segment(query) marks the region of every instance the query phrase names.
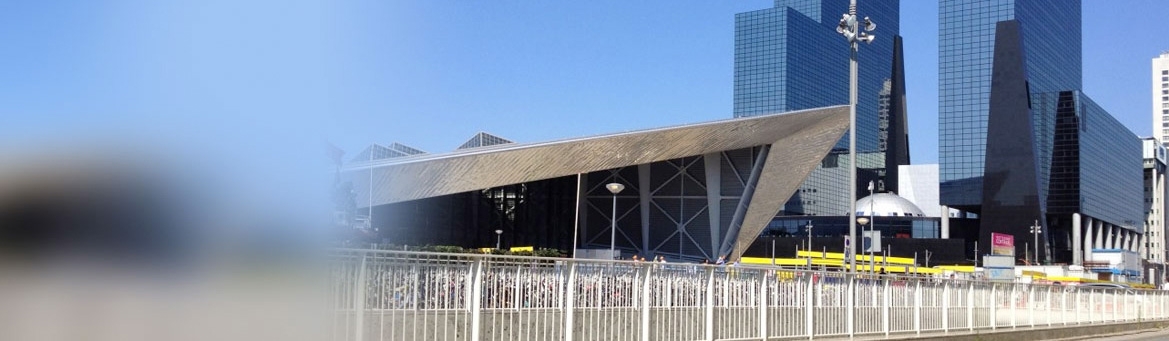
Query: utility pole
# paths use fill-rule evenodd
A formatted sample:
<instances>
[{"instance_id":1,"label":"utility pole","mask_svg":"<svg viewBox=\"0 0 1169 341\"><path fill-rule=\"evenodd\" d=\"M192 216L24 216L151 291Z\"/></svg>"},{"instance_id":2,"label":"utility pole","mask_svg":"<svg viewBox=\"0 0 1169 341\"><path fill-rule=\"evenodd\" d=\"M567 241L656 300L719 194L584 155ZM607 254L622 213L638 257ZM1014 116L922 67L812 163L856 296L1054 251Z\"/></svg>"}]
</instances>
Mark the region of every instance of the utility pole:
<instances>
[{"instance_id":1,"label":"utility pole","mask_svg":"<svg viewBox=\"0 0 1169 341\"><path fill-rule=\"evenodd\" d=\"M1041 226L1039 226L1038 222L1039 221L1035 220L1034 225L1031 226L1031 232L1034 238L1035 257L1034 258L1037 265L1041 263L1040 253L1039 252L1039 248L1038 237L1041 232Z\"/></svg>"}]
</instances>

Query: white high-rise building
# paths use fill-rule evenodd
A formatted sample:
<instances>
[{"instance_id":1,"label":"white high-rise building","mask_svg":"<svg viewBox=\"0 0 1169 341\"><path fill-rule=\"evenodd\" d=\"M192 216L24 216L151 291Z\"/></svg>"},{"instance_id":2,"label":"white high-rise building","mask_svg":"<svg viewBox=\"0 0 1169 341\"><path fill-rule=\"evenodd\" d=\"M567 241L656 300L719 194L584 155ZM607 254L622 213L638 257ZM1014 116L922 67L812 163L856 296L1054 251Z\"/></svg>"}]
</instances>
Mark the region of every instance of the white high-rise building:
<instances>
[{"instance_id":1,"label":"white high-rise building","mask_svg":"<svg viewBox=\"0 0 1169 341\"><path fill-rule=\"evenodd\" d=\"M1153 127L1153 136L1163 143L1169 143L1169 50L1161 53L1158 57L1152 59L1152 81Z\"/></svg>"},{"instance_id":2,"label":"white high-rise building","mask_svg":"<svg viewBox=\"0 0 1169 341\"><path fill-rule=\"evenodd\" d=\"M1166 237L1166 209L1169 208L1166 203L1167 192L1166 179L1167 162L1166 147L1157 138L1145 138L1143 141L1145 209L1146 213L1144 245L1141 249L1141 256L1149 262L1150 267L1146 269L1146 279L1149 284L1161 284L1164 277L1166 258L1169 254L1166 246L1169 241Z\"/></svg>"}]
</instances>

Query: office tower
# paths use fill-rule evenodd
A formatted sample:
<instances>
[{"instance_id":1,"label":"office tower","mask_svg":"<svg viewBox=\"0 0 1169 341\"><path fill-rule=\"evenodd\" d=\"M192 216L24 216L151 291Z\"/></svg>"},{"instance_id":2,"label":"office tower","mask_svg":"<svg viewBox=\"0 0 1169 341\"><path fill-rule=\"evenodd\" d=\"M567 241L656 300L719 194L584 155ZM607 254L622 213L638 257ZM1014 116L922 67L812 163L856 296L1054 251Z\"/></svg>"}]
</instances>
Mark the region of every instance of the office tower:
<instances>
[{"instance_id":1,"label":"office tower","mask_svg":"<svg viewBox=\"0 0 1169 341\"><path fill-rule=\"evenodd\" d=\"M981 204L992 66L997 22L1011 20L1020 22L1022 47L1026 55L1023 61L1030 93L1081 89L1081 58L1080 1L1049 0L1031 1L1019 0L1001 1L941 0L939 4L939 153L940 200L942 204L966 211L976 212Z\"/></svg>"},{"instance_id":2,"label":"office tower","mask_svg":"<svg viewBox=\"0 0 1169 341\"><path fill-rule=\"evenodd\" d=\"M1161 53L1158 57L1152 59L1152 80L1153 136L1163 143L1167 143L1169 136L1169 50Z\"/></svg>"},{"instance_id":3,"label":"office tower","mask_svg":"<svg viewBox=\"0 0 1169 341\"><path fill-rule=\"evenodd\" d=\"M1165 219L1167 190L1165 177L1167 168L1166 147L1156 138L1143 138L1145 218L1145 242L1143 248L1142 257L1160 269L1151 274L1146 274L1151 283L1160 284L1165 276L1164 271L1164 265L1166 261L1166 250Z\"/></svg>"},{"instance_id":4,"label":"office tower","mask_svg":"<svg viewBox=\"0 0 1169 341\"><path fill-rule=\"evenodd\" d=\"M1038 243L1039 252L1030 261L1081 263L1093 259L1093 250L1137 253L1144 230L1141 213L1141 140L1082 92L1081 65L1080 5L1078 1L966 1L945 0L939 1L939 120L940 202L978 217L978 231L959 231L959 236L989 243L990 232L1014 234L1016 255L1024 255L1024 245Z\"/></svg>"},{"instance_id":5,"label":"office tower","mask_svg":"<svg viewBox=\"0 0 1169 341\"><path fill-rule=\"evenodd\" d=\"M845 0L777 0L772 8L740 13L735 16L734 117L742 117L837 105L848 104L849 88L849 43L835 31L841 16L848 11L849 2ZM857 116L858 176L858 195L863 197L869 180L877 181L878 189L896 189L897 165L909 163L905 116L904 78L901 63L899 28L899 1L870 1L858 2L857 14L877 24L876 41L858 48L859 75ZM780 215L840 216L848 214L848 139L846 134L785 205Z\"/></svg>"}]
</instances>

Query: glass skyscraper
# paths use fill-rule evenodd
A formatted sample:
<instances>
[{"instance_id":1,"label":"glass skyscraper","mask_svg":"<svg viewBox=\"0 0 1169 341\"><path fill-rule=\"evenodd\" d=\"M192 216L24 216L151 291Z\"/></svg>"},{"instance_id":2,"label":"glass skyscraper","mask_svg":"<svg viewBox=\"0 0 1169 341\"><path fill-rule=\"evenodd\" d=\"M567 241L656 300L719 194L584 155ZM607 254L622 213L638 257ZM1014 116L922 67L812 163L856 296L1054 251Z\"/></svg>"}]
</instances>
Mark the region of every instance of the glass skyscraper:
<instances>
[{"instance_id":1,"label":"glass skyscraper","mask_svg":"<svg viewBox=\"0 0 1169 341\"><path fill-rule=\"evenodd\" d=\"M943 0L939 2L939 159L940 204L977 214L979 230L957 231L957 237L989 243L991 232L1015 235L1017 257L1034 248L1024 248L1025 243L1037 239L1039 254L1028 257L1031 261L1085 264L1096 250L1138 252L1143 236L1141 210L1143 197L1141 143L1139 138L1081 92L1081 7L1079 1L1051 0L989 0L985 1Z\"/></svg>"},{"instance_id":2,"label":"glass skyscraper","mask_svg":"<svg viewBox=\"0 0 1169 341\"><path fill-rule=\"evenodd\" d=\"M942 204L976 213L982 199L983 175L986 152L987 123L996 25L999 21L1016 20L1020 25L1026 80L1030 94L1081 89L1081 6L1078 0L994 0L990 1L940 0L939 6L939 162L940 200Z\"/></svg>"},{"instance_id":3,"label":"glass skyscraper","mask_svg":"<svg viewBox=\"0 0 1169 341\"><path fill-rule=\"evenodd\" d=\"M848 12L849 0L775 0L774 7L736 14L735 21L734 116L740 117L776 113L849 103L849 47L845 39L835 31L842 14ZM861 44L858 54L859 78L857 115L858 175L858 195L864 197L868 181L875 180L878 188L896 189L896 164L909 164L905 127L904 79L900 64L899 1L861 1L856 9L859 16L867 16L877 25L876 40L870 44ZM840 216L848 214L848 140L846 134L786 205L780 215Z\"/></svg>"}]
</instances>

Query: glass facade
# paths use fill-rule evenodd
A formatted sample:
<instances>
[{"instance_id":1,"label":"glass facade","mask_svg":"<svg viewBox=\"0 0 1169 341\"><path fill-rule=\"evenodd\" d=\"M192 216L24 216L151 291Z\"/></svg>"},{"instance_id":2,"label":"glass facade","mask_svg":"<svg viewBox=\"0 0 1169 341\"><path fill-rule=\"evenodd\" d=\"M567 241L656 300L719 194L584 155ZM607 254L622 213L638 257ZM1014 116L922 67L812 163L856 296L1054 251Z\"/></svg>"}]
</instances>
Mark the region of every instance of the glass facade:
<instances>
[{"instance_id":1,"label":"glass facade","mask_svg":"<svg viewBox=\"0 0 1169 341\"><path fill-rule=\"evenodd\" d=\"M961 0L940 0L939 5L939 160L940 200L942 204L977 212L982 199L983 175L986 152L987 122L996 25L999 21L1016 20L1020 23L1028 88L1032 94L1081 89L1081 7L1079 1L1047 0L1028 1L1020 0L971 1ZM1037 155L1042 155L1048 146L1036 145ZM1033 95L1032 105L1041 105Z\"/></svg>"},{"instance_id":2,"label":"glass facade","mask_svg":"<svg viewBox=\"0 0 1169 341\"><path fill-rule=\"evenodd\" d=\"M1077 91L1064 93L1073 93L1079 112L1080 168L1080 188L1081 212L1143 234L1143 179L1142 148L1141 141L1126 127L1086 96Z\"/></svg>"},{"instance_id":3,"label":"glass facade","mask_svg":"<svg viewBox=\"0 0 1169 341\"><path fill-rule=\"evenodd\" d=\"M734 117L741 117L776 113L849 103L849 44L835 30L841 15L848 11L848 0L777 0L772 8L736 14L735 20ZM886 84L893 75L894 53L894 38L899 32L899 1L866 1L858 4L857 14L869 17L877 25L876 40L869 44L861 44L858 51L858 81L857 132L859 184L886 174L880 110L882 103L889 107L889 88ZM848 138L846 134L785 206L781 215L843 215L848 213ZM865 186L859 186L861 194Z\"/></svg>"}]
</instances>

